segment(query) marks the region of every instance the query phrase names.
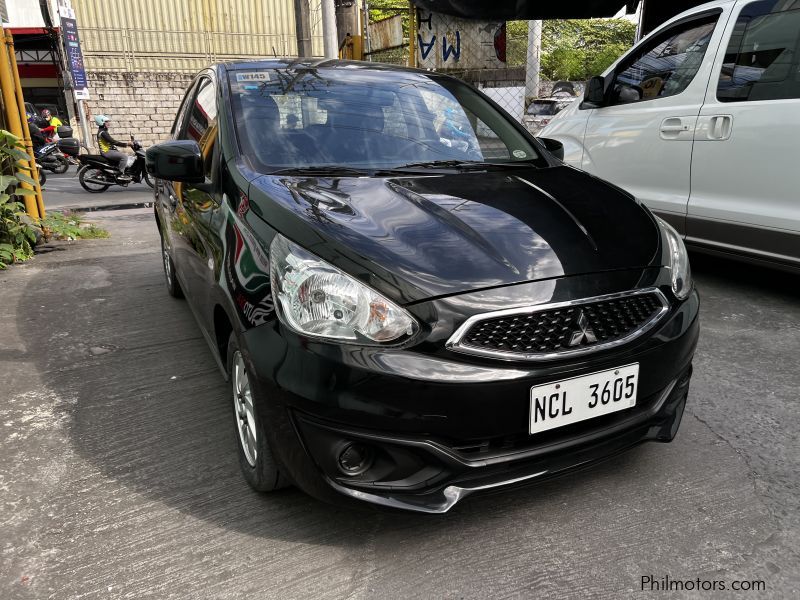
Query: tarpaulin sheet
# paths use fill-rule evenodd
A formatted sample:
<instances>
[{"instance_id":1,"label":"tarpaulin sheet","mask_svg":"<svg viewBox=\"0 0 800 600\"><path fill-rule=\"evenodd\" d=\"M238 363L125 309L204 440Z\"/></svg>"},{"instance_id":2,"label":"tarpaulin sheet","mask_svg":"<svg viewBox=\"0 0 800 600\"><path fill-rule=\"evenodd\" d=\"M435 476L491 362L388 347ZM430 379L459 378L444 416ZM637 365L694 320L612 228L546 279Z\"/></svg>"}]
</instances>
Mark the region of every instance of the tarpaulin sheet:
<instances>
[{"instance_id":1,"label":"tarpaulin sheet","mask_svg":"<svg viewBox=\"0 0 800 600\"><path fill-rule=\"evenodd\" d=\"M471 19L491 20L542 19L564 19L610 17L615 15L625 6L635 7L636 2L628 0L453 0L412 0L417 7L430 11Z\"/></svg>"}]
</instances>

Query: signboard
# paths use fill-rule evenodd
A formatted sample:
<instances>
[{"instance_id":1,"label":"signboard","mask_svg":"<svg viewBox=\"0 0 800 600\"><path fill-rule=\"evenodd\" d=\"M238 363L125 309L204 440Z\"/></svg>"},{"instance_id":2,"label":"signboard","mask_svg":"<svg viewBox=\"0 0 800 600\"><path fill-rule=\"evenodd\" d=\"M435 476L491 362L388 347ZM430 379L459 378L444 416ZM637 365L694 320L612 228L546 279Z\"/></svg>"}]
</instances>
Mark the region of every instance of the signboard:
<instances>
[{"instance_id":1,"label":"signboard","mask_svg":"<svg viewBox=\"0 0 800 600\"><path fill-rule=\"evenodd\" d=\"M403 31L402 27L403 21L403 16L399 14L389 18L374 22L370 22L369 29L370 48L372 52L399 47L404 45Z\"/></svg>"},{"instance_id":2,"label":"signboard","mask_svg":"<svg viewBox=\"0 0 800 600\"><path fill-rule=\"evenodd\" d=\"M417 26L417 39L418 67L441 70L452 69L491 69L506 68L506 30L504 21L480 21L468 20L420 9L418 13Z\"/></svg>"},{"instance_id":3,"label":"signboard","mask_svg":"<svg viewBox=\"0 0 800 600\"><path fill-rule=\"evenodd\" d=\"M83 60L75 14L69 2L59 0L59 12L68 68L72 76L74 98L78 100L86 100L90 99L88 88L88 83Z\"/></svg>"}]
</instances>

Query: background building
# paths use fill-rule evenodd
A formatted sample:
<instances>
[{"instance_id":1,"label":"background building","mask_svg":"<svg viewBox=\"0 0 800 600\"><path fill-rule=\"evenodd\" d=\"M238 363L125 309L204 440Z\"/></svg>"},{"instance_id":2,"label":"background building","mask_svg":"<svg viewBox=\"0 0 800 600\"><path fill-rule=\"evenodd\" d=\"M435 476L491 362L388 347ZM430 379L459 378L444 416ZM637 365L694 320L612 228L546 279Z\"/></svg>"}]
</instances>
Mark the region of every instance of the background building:
<instances>
[{"instance_id":1,"label":"background building","mask_svg":"<svg viewBox=\"0 0 800 600\"><path fill-rule=\"evenodd\" d=\"M38 110L47 108L56 114L71 121L75 117L72 96L68 90L63 76L62 59L62 44L59 33L59 24L55 0L41 2L29 0L4 0L5 9L3 26L13 34L19 73L24 97L28 106L35 105Z\"/></svg>"},{"instance_id":2,"label":"background building","mask_svg":"<svg viewBox=\"0 0 800 600\"><path fill-rule=\"evenodd\" d=\"M178 106L193 75L211 63L232 59L271 56L297 56L297 42L294 0L238 0L234 3L222 0L72 0L79 28L91 99L87 104L90 114L105 114L115 119L114 131L121 134L131 132L147 146L164 138L170 129ZM310 2L311 47L314 55L322 55L321 13L318 0Z\"/></svg>"}]
</instances>

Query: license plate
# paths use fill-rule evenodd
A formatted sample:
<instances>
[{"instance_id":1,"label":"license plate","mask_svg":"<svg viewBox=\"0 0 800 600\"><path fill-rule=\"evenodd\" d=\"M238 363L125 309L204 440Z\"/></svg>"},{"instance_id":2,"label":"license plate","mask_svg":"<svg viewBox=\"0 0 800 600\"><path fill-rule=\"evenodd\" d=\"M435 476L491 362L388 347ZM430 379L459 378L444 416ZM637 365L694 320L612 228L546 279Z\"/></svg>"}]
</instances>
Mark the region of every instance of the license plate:
<instances>
[{"instance_id":1,"label":"license plate","mask_svg":"<svg viewBox=\"0 0 800 600\"><path fill-rule=\"evenodd\" d=\"M533 434L582 421L629 408L635 406L637 398L639 363L629 365L591 374L532 387L530 393L530 417L529 432Z\"/></svg>"}]
</instances>

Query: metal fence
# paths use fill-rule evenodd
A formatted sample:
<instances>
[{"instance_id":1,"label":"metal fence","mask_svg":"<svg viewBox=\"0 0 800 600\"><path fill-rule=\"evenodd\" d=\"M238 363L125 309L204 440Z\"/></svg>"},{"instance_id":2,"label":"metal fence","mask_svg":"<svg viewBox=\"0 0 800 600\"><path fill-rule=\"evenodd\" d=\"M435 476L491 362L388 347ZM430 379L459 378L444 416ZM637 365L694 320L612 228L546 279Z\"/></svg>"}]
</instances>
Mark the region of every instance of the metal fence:
<instances>
[{"instance_id":1,"label":"metal fence","mask_svg":"<svg viewBox=\"0 0 800 600\"><path fill-rule=\"evenodd\" d=\"M459 19L411 7L381 3L380 8L374 8L369 13L371 25L364 31L365 58L372 61L430 69L453 75L478 87L535 134L549 121L546 113L558 111L583 92L583 82L575 82L555 86L557 96L551 97L555 82L544 78L541 69L542 25L541 21L479 22ZM400 44L379 29L392 18L402 18L402 39ZM369 5L375 7L378 3L374 2Z\"/></svg>"}]
</instances>

